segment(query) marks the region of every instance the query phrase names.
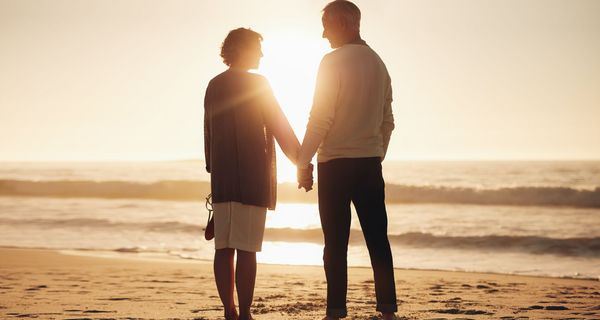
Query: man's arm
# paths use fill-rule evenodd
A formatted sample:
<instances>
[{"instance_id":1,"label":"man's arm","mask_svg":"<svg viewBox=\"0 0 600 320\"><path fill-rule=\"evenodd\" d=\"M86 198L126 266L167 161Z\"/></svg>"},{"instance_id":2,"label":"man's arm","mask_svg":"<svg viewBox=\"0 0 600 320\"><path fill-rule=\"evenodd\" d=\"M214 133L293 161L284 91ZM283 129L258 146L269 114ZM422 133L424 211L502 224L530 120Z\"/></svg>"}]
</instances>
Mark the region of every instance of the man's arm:
<instances>
[{"instance_id":1,"label":"man's arm","mask_svg":"<svg viewBox=\"0 0 600 320\"><path fill-rule=\"evenodd\" d=\"M392 95L391 79L388 74L386 83L387 89L386 87L385 101L383 113L383 121L381 127L381 131L383 139L383 146L384 154L382 158L382 162L387 152L392 132L395 126L394 123L394 119L391 105L393 100Z\"/></svg>"},{"instance_id":2,"label":"man's arm","mask_svg":"<svg viewBox=\"0 0 600 320\"><path fill-rule=\"evenodd\" d=\"M317 78L314 98L307 128L299 154L298 159L298 167L302 169L307 168L322 141L332 125L335 113L335 105L339 89L339 76L333 67L327 55L321 62L318 73Z\"/></svg>"}]
</instances>

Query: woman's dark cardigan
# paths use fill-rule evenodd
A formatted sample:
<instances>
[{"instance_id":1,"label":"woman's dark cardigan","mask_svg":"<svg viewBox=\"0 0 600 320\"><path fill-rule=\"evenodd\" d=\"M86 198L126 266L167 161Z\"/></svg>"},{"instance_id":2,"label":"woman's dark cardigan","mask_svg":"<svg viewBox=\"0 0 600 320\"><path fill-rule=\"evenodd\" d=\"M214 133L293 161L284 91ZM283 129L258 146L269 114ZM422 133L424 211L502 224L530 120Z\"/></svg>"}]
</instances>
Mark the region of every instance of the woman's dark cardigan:
<instances>
[{"instance_id":1,"label":"woman's dark cardigan","mask_svg":"<svg viewBox=\"0 0 600 320\"><path fill-rule=\"evenodd\" d=\"M272 210L275 208L277 187L274 136L288 157L295 159L299 143L295 135L274 96L267 80L262 76L242 71L227 70L211 80L206 90L204 105L205 110L204 121L204 134L206 169L211 175L211 190L214 203L234 201L245 204L266 207Z\"/></svg>"}]
</instances>

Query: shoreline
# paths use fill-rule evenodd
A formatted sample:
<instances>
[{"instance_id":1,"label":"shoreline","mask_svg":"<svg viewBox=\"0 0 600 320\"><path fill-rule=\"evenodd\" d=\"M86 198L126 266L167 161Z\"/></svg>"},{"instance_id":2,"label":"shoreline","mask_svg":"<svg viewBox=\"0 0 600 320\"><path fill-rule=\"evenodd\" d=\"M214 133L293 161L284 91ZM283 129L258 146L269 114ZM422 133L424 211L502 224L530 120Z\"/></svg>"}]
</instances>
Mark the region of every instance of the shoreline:
<instances>
[{"instance_id":1,"label":"shoreline","mask_svg":"<svg viewBox=\"0 0 600 320\"><path fill-rule=\"evenodd\" d=\"M38 248L23 248L13 247L16 249L52 250L67 255L95 257L114 259L148 260L160 262L163 261L199 263L205 263L212 264L212 260L208 259L185 258L167 253L157 253L157 257L144 256L144 252L126 252L86 249L60 249ZM513 273L507 273L487 271L451 270L444 269L424 268L412 268L394 267L394 270L401 271L414 271L437 272L464 273L470 274L493 275L500 275L535 278L560 279L591 281L595 281L600 282L600 278L592 277L562 276L536 275L528 275ZM270 266L293 267L313 267L322 270L323 265L303 264L299 265L295 264L266 263L258 262L258 265ZM348 266L349 269L364 269L371 270L371 266ZM102 253L106 253L106 255L97 255L93 252ZM0 251L4 248L12 248L0 246ZM132 255L142 254L138 256L132 256ZM149 255L154 254L150 251Z\"/></svg>"},{"instance_id":2,"label":"shoreline","mask_svg":"<svg viewBox=\"0 0 600 320\"><path fill-rule=\"evenodd\" d=\"M55 250L0 248L0 318L35 318L50 319L79 318L146 319L169 318L220 320L222 313L212 274L212 264L208 261L177 259L147 259L136 257L95 257L84 255L71 255ZM452 271L436 271L395 269L399 308L398 315L411 319L450 319L455 317L521 319L600 317L600 282L592 280L570 279ZM320 319L324 315L326 286L322 267L260 264L258 270L253 311L257 319ZM372 319L377 316L371 268L349 268L348 300L349 318Z\"/></svg>"},{"instance_id":3,"label":"shoreline","mask_svg":"<svg viewBox=\"0 0 600 320\"><path fill-rule=\"evenodd\" d=\"M10 246L0 246L0 253L5 249L18 250L28 250L51 251L64 255L94 258L113 259L120 259L138 261L153 261L159 263L165 262L170 263L191 263L208 264L212 265L212 259L188 258L163 252L146 252L111 250L81 249L65 248L26 247ZM453 270L447 269L394 267L394 271L413 271L474 274L506 276L524 277L550 279L564 279L569 280L592 281L600 282L600 277L587 276L577 276L563 275L559 276L528 274L507 273L488 271ZM258 262L259 266L303 267L323 269L323 265L307 264L294 264L268 263ZM371 270L371 266L348 266L349 269L364 269Z\"/></svg>"}]
</instances>

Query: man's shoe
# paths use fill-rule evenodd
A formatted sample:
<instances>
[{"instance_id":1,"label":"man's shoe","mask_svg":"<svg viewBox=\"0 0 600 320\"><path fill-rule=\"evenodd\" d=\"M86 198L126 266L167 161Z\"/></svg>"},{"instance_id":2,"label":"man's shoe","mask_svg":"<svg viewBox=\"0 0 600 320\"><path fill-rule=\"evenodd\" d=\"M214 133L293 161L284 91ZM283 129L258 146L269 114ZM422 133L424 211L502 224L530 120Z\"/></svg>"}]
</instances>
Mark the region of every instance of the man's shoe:
<instances>
[{"instance_id":1,"label":"man's shoe","mask_svg":"<svg viewBox=\"0 0 600 320\"><path fill-rule=\"evenodd\" d=\"M226 320L238 320L239 316L238 315L237 310L234 309L233 311L229 312L225 312L224 316Z\"/></svg>"},{"instance_id":2,"label":"man's shoe","mask_svg":"<svg viewBox=\"0 0 600 320\"><path fill-rule=\"evenodd\" d=\"M382 313L382 319L385 320L399 320L399 318L394 314L396 313Z\"/></svg>"}]
</instances>

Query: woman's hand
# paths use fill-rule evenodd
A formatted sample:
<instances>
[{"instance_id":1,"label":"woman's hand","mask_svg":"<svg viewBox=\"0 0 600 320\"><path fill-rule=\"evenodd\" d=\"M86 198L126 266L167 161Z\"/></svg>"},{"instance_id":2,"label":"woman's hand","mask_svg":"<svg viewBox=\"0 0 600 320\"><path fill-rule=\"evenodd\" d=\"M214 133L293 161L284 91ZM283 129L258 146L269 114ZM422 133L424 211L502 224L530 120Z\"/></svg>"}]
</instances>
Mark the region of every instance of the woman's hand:
<instances>
[{"instance_id":1,"label":"woman's hand","mask_svg":"<svg viewBox=\"0 0 600 320\"><path fill-rule=\"evenodd\" d=\"M302 168L298 167L297 169L297 173L298 189L303 188L304 188L306 192L310 191L311 190L314 182L313 177L313 171L314 167L310 162L307 168Z\"/></svg>"}]
</instances>

